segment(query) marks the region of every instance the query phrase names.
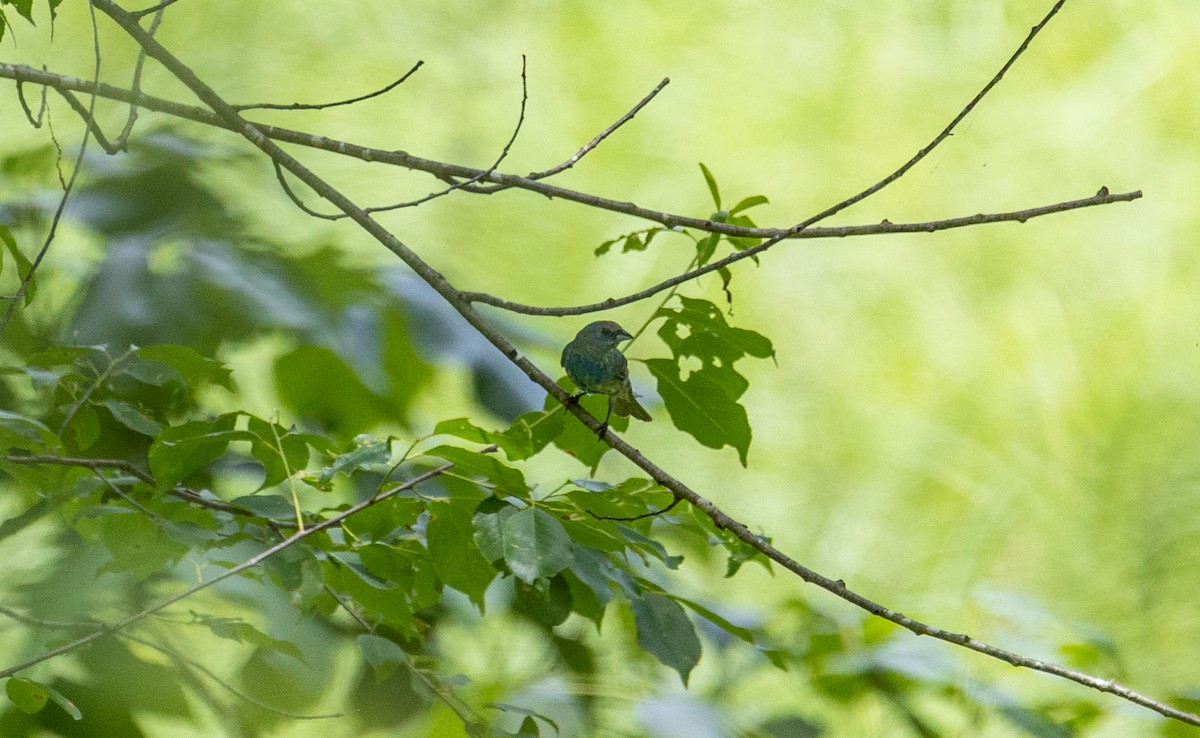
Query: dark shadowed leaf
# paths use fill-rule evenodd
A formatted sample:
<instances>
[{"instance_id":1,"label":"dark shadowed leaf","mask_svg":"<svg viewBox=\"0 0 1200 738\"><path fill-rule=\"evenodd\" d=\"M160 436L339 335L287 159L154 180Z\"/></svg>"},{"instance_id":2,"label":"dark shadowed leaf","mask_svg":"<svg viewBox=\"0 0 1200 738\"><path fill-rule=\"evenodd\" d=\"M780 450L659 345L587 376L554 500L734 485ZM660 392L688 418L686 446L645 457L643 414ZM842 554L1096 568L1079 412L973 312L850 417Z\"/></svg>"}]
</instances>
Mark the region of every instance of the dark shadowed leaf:
<instances>
[{"instance_id":1,"label":"dark shadowed leaf","mask_svg":"<svg viewBox=\"0 0 1200 738\"><path fill-rule=\"evenodd\" d=\"M639 597L631 599L630 603L636 626L638 643L661 662L678 672L685 686L690 672L698 662L701 655L701 645L693 625L681 606L673 600L655 592L645 592Z\"/></svg>"},{"instance_id":2,"label":"dark shadowed leaf","mask_svg":"<svg viewBox=\"0 0 1200 738\"><path fill-rule=\"evenodd\" d=\"M751 431L745 409L727 395L721 384L710 378L711 370L702 369L692 372L685 381L681 378L678 364L673 360L651 359L644 362L658 380L657 389L675 426L692 435L702 444L713 449L728 445L737 449L742 465L746 466L746 457L751 440Z\"/></svg>"}]
</instances>

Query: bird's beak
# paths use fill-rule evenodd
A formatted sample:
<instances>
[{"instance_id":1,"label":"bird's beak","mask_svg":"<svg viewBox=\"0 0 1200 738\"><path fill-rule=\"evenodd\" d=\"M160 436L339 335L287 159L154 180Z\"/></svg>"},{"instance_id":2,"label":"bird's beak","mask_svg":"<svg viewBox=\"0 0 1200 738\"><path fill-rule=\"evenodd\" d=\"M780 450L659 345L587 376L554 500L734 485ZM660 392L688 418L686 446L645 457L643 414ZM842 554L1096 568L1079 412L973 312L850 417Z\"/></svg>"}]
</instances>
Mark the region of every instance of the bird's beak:
<instances>
[{"instance_id":1,"label":"bird's beak","mask_svg":"<svg viewBox=\"0 0 1200 738\"><path fill-rule=\"evenodd\" d=\"M627 331L622 328L616 336L622 341L631 340L634 336Z\"/></svg>"}]
</instances>

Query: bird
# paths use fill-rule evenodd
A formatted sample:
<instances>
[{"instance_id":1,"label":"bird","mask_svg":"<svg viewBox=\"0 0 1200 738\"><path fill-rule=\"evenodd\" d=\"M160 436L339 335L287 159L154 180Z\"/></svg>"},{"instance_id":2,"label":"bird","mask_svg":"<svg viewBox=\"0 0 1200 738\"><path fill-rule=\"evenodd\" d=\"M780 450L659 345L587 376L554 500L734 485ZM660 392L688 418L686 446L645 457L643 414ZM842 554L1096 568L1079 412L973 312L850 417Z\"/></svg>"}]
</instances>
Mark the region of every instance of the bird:
<instances>
[{"instance_id":1,"label":"bird","mask_svg":"<svg viewBox=\"0 0 1200 738\"><path fill-rule=\"evenodd\" d=\"M604 436L611 415L630 416L645 421L652 421L651 416L638 402L633 393L629 377L627 359L616 346L623 341L633 339L632 335L615 322L606 320L592 322L579 331L575 338L564 347L560 363L581 393L570 400L575 403L584 394L603 394L608 396L608 411L598 432L599 437Z\"/></svg>"}]
</instances>

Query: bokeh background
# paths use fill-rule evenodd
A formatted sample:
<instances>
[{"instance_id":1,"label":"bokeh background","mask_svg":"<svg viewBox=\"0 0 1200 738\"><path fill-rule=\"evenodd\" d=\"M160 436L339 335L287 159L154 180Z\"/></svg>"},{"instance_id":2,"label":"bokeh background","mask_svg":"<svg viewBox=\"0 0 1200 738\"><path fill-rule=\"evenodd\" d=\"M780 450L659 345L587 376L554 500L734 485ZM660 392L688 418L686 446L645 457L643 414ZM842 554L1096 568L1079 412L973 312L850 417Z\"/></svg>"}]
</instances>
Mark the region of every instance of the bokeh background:
<instances>
[{"instance_id":1,"label":"bokeh background","mask_svg":"<svg viewBox=\"0 0 1200 738\"><path fill-rule=\"evenodd\" d=\"M909 615L1033 656L1062 662L1065 644L1103 644L1107 657L1085 665L1152 695L1200 695L1200 243L1200 6L1192 0L1069 3L1000 85L944 144L898 183L826 224L915 221L1024 208L1110 191L1143 190L1143 200L1012 223L929 234L788 242L735 269L729 321L773 338L778 360L742 364L754 439L746 469L731 449L705 450L665 421L631 426L625 437L665 467L803 563ZM359 143L482 168L496 158L518 116L524 54L530 92L524 128L502 170L521 174L555 165L610 123L666 76L672 83L633 121L556 181L559 185L671 212L706 217L713 209L697 162L712 169L728 202L763 193L771 203L752 212L759 225L791 224L881 179L928 142L993 74L1050 6L1048 0L764 3L696 2L243 3L182 1L171 7L158 37L231 102L318 102L378 89L423 59L422 71L394 92L359 105L315 112L262 112L255 119ZM590 302L638 290L686 267L691 242L662 235L647 253L592 255L599 243L648 223L514 190L491 196L459 194L380 219L459 287L546 306ZM705 735L687 719L722 705L724 731L797 705L832 718L827 735L893 735L885 707L845 713L815 703L802 676L751 668L730 679L730 660L707 652L686 695L665 669L588 687L615 715L675 715L657 735ZM349 225L314 221L294 209L243 140L191 128L235 156L201 172L255 231L304 253L332 244L358 264L383 264L394 258ZM918 679L930 672L1032 701L1066 694L1104 707L1087 736L1158 735L1163 725L1148 712L936 642L913 639L894 657ZM857 624L855 611L791 577L753 567L726 581L718 565L696 560L678 572L679 582L741 611L780 621L796 601ZM92 60L87 7L66 0L51 44L45 21L34 29L15 18L0 58L89 78ZM476 681L519 682L537 673L538 652L500 624L479 621L447 641L447 660ZM442 186L426 175L304 151L301 159L366 206L421 196ZM585 319L508 317L506 325L545 369L557 371L557 351ZM466 372L447 369L413 411L417 427L477 410ZM225 348L248 409L268 416L279 404L261 375L271 342ZM0 154L43 145L47 134L25 125L10 82L0 94ZM82 275L102 257L103 245L71 239L69 228L46 265L58 275ZM135 57L129 43L101 17L102 79L124 85ZM165 72L148 63L143 86L156 94L191 101ZM567 459L535 464L549 480L582 475ZM640 326L655 309L652 302L622 308L610 317ZM68 149L78 138L76 122L59 108L55 133ZM706 277L688 293L723 301L719 280ZM292 725L279 735L338 735L336 728ZM610 457L599 472L615 479L633 470ZM628 352L649 359L662 347L643 339ZM638 390L654 400L649 375L634 363ZM119 126L125 110L102 103L101 119ZM15 559L14 576L36 576L36 561ZM543 685L525 696L550 701L554 688ZM438 735L436 720L411 733Z\"/></svg>"}]
</instances>

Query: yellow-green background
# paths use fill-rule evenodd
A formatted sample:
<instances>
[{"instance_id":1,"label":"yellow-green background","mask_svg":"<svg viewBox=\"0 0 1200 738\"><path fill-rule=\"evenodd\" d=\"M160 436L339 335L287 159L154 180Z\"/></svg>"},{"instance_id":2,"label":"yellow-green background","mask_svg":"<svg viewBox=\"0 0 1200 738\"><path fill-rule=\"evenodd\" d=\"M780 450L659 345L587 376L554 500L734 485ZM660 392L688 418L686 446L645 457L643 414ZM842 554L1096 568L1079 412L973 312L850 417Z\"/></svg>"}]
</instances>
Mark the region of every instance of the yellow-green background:
<instances>
[{"instance_id":1,"label":"yellow-green background","mask_svg":"<svg viewBox=\"0 0 1200 738\"><path fill-rule=\"evenodd\" d=\"M741 365L752 386L744 398L755 434L746 470L730 448L714 453L673 428L659 406L654 425L633 424L626 438L684 481L807 565L907 614L1037 657L1060 660L1056 645L1097 631L1114 639L1128 685L1156 696L1200 689L1200 259L1197 250L1200 144L1200 6L1192 0L1073 1L953 137L899 182L829 224L913 221L1025 208L1090 195L1100 188L1144 191L1142 200L1037 219L933 234L785 243L735 270L732 322L772 337L778 359ZM522 174L562 161L665 77L673 81L651 106L556 183L661 210L703 216L712 211L696 162L708 164L729 203L760 193L772 202L751 212L761 225L790 225L888 174L932 138L1003 62L1051 3L1043 1L913 0L909 2L615 2L297 3L182 0L168 11L158 38L230 101L314 102L358 94L385 85L421 58L426 66L402 88L360 105L312 113L262 113L255 118L362 144L475 166L489 165L510 133L519 105L521 55L527 57L529 100L525 126L502 170ZM661 237L649 253L593 259L597 243L649 223L516 190L488 197L459 194L381 219L458 286L539 305L589 302L639 289L682 269L689 257L685 239ZM333 240L366 261L392 258L349 225L314 222L290 206L260 161L221 174L228 197L263 229L305 248ZM90 77L91 54L86 5L66 0L51 45L45 22L33 29L15 16L0 58ZM733 580L686 564L679 581L741 607L769 611L780 599L799 595L836 613L850 609L791 577L750 567ZM304 151L301 158L365 205L424 195L442 185L426 176ZM922 639L911 645L917 655L1030 697L1084 689ZM744 686L747 715L804 700L805 685L778 673ZM557 349L586 319L517 318L546 341L526 347L547 371L557 371ZM0 148L12 152L46 138L23 124L11 83L0 96ZM133 57L130 44L100 17L104 81L126 84ZM1089 736L1145 735L1158 729L1149 712L1120 707ZM454 376L419 408L427 426L467 409ZM615 711L673 685L664 669L662 684L600 685ZM147 91L190 102L178 84L150 62L143 81ZM836 735L889 735L880 713L854 715ZM581 474L580 467L554 461L537 467L552 480ZM68 146L79 129L59 105L55 131ZM651 302L612 315L630 327L650 317ZM232 355L240 379L253 388L253 356ZM468 636L486 654L488 637L510 637L484 626ZM717 281L707 277L690 294L721 298ZM337 734L337 728L291 725L287 734ZM464 659L462 668L485 680L488 661ZM705 657L694 678L700 698L713 660ZM609 459L600 474L617 479L632 469ZM124 111L104 103L102 119L118 126ZM629 352L647 358L661 349L645 340ZM273 399L262 395L250 410L270 414ZM635 364L635 378L650 395L649 377ZM64 246L51 265L74 258Z\"/></svg>"}]
</instances>

